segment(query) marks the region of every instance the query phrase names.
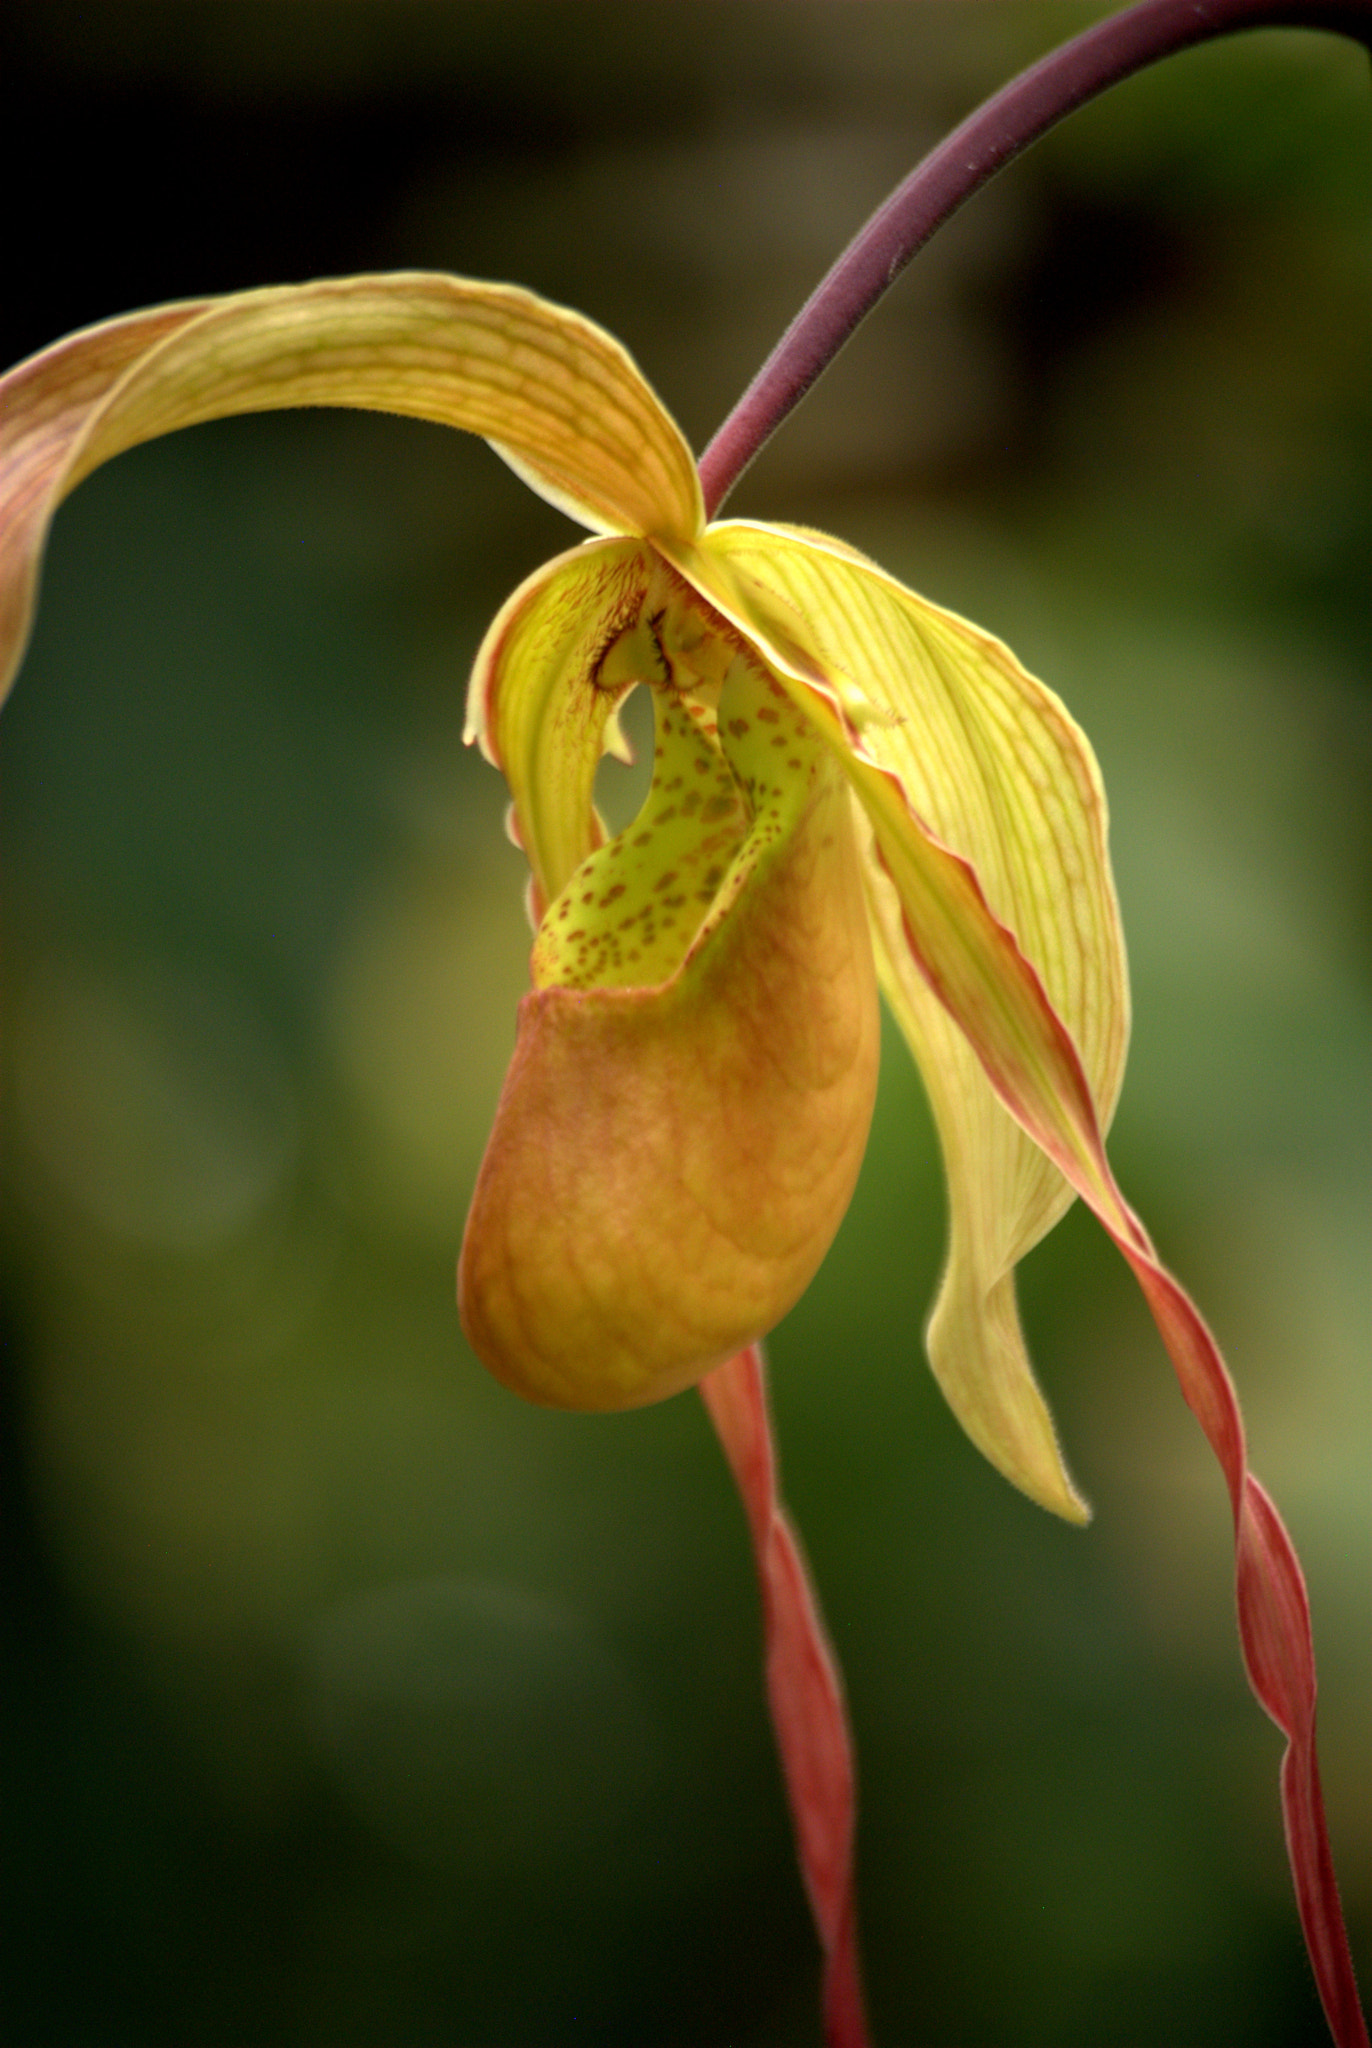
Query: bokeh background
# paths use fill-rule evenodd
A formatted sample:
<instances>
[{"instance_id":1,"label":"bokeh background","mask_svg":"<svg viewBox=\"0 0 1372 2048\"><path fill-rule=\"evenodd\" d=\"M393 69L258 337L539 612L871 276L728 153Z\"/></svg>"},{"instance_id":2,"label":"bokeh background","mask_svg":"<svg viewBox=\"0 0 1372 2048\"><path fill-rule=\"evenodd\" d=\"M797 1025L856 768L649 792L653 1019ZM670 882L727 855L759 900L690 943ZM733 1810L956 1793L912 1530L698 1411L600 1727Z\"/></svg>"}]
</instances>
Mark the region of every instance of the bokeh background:
<instances>
[{"instance_id":1,"label":"bokeh background","mask_svg":"<svg viewBox=\"0 0 1372 2048\"><path fill-rule=\"evenodd\" d=\"M220 423L130 454L85 484L57 521L34 648L4 720L7 1867L11 1874L5 2036L19 2044L363 2048L816 2044L816 1964L764 1716L745 1526L697 1400L607 1420L527 1410L487 1380L461 1341L452 1266L525 975L521 860L501 835L502 787L460 744L466 669L483 625L518 579L576 536L479 444L410 422L321 414ZM1124 1184L1221 1334L1242 1387L1256 1462L1288 1514L1313 1586L1331 1825L1363 1976L1372 1980L1372 1493L1369 770L1372 765L1372 80L1364 53L1321 36L1271 33L1184 57L1079 115L983 194L929 248L738 490L731 509L829 527L1007 639L1093 733L1108 783L1137 1002L1134 1053L1113 1144ZM1290 1902L1275 1795L1278 1745L1238 1668L1224 1494L1122 1265L1075 1212L1023 1270L1024 1315L1094 1527L1060 1528L986 1470L952 1425L921 1362L921 1326L941 1262L942 1186L920 1086L893 1042L863 1181L829 1263L770 1345L785 1474L846 1668L861 1753L861 1901L877 2039L944 2044L1313 2043L1322 2033ZM518 281L582 308L621 335L700 447L840 244L918 155L1008 74L1102 10L1061 5L551 4L384 0L85 5L12 5L0 45L5 361L81 324L158 299L369 268L433 266Z\"/></svg>"}]
</instances>

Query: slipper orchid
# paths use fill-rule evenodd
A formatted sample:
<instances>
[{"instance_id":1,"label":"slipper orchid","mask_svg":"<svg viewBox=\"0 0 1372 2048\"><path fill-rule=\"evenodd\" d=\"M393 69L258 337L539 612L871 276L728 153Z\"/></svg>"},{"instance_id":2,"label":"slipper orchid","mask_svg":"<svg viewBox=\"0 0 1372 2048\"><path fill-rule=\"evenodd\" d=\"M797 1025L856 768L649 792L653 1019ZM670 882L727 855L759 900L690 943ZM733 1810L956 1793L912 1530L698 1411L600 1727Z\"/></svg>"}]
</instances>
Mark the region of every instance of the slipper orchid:
<instances>
[{"instance_id":1,"label":"slipper orchid","mask_svg":"<svg viewBox=\"0 0 1372 2048\"><path fill-rule=\"evenodd\" d=\"M1096 1133L1119 1092L1128 1022L1123 953L1106 855L1104 797L1087 743L1056 699L988 636L926 603L835 540L749 521L705 523L696 466L681 434L623 350L592 323L514 288L403 274L155 308L70 338L11 373L0 388L0 673L17 667L52 510L97 465L137 442L216 415L330 403L409 413L486 435L527 482L598 535L535 573L502 608L476 659L467 729L507 776L540 928L515 1057L473 1207L462 1262L463 1314L476 1348L496 1372L535 1398L582 1409L621 1407L676 1392L766 1333L803 1291L842 1218L864 1147L875 1083L877 977L922 1067L944 1140L952 1207L952 1250L929 1345L944 1391L975 1441L1021 1487L1055 1511L1083 1520L1017 1330L1012 1267L1071 1201L1068 1170L1113 1200ZM601 753L624 748L615 713L635 683L652 689L658 710L657 773L642 818L607 844L591 798Z\"/></svg>"},{"instance_id":2,"label":"slipper orchid","mask_svg":"<svg viewBox=\"0 0 1372 2048\"><path fill-rule=\"evenodd\" d=\"M773 1696L812 1899L830 1957L830 2040L862 2040L852 1933L851 1792L842 1709L793 1540L776 1504L756 1345L802 1293L837 1230L858 1172L875 1095L878 984L920 1065L942 1140L950 1200L950 1253L927 1341L940 1386L973 1441L1019 1488L1060 1515L1085 1520L1019 1333L1014 1265L1081 1194L1134 1268L1191 1404L1224 1468L1236 1521L1240 1630L1253 1689L1289 1738L1282 1797L1302 1919L1336 2039L1364 2042L1323 1825L1314 1746L1314 1671L1303 1583L1289 1538L1247 1465L1237 1401L1211 1336L1117 1189L1102 1141L1122 1080L1129 1017L1123 947L1108 863L1105 800L1090 747L1059 701L994 639L916 596L851 549L819 533L743 520L707 524L698 472L684 438L623 350L590 322L512 287L400 274L164 306L68 338L0 383L0 683L18 666L51 513L96 465L147 438L217 415L332 404L412 414L484 435L527 483L593 533L524 582L496 617L474 665L467 729L510 784L512 833L530 861L534 980L468 1222L458 1277L463 1326L496 1376L536 1400L576 1409L632 1407L701 1382L752 1514L768 1612ZM637 685L653 692L657 732L652 788L635 823L608 838L592 801L603 752L624 752L618 709Z\"/></svg>"}]
</instances>

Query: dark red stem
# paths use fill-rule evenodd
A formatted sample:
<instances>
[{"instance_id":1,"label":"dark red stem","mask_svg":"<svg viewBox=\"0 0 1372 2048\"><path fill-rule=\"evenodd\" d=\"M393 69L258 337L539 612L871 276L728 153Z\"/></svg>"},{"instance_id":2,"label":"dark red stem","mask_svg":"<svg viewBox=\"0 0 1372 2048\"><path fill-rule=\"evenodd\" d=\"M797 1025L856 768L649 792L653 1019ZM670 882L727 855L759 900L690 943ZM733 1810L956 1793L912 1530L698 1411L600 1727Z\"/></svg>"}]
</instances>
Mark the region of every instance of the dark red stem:
<instances>
[{"instance_id":1,"label":"dark red stem","mask_svg":"<svg viewBox=\"0 0 1372 2048\"><path fill-rule=\"evenodd\" d=\"M1064 117L1123 79L1183 49L1227 35L1264 27L1306 28L1341 33L1372 49L1372 0L1142 0L1051 52L980 107L919 164L861 229L801 310L705 451L699 467L708 517L712 517L745 469L925 242L991 177Z\"/></svg>"}]
</instances>

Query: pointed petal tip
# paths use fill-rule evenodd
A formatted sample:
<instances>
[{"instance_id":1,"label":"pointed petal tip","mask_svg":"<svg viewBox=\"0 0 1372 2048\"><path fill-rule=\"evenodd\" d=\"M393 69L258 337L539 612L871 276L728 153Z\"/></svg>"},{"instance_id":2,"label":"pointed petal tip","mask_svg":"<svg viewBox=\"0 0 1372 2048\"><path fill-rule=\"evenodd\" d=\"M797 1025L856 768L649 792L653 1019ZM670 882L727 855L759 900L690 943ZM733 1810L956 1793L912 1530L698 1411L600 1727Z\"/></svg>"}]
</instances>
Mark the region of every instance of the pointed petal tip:
<instances>
[{"instance_id":1,"label":"pointed petal tip","mask_svg":"<svg viewBox=\"0 0 1372 2048\"><path fill-rule=\"evenodd\" d=\"M977 1447L1000 1474L1035 1505L1074 1527L1084 1529L1090 1525L1094 1517L1093 1506L1079 1493L1060 1461L1055 1469L1027 1467L1013 1456L1004 1456L995 1447L974 1438Z\"/></svg>"},{"instance_id":2,"label":"pointed petal tip","mask_svg":"<svg viewBox=\"0 0 1372 2048\"><path fill-rule=\"evenodd\" d=\"M997 1471L1036 1504L1075 1526L1087 1526L1093 1513L1068 1473L1048 1406L1033 1374L1018 1317L1012 1272L988 1286L982 1286L956 1258L949 1265L926 1334L926 1348L933 1373L960 1426Z\"/></svg>"}]
</instances>

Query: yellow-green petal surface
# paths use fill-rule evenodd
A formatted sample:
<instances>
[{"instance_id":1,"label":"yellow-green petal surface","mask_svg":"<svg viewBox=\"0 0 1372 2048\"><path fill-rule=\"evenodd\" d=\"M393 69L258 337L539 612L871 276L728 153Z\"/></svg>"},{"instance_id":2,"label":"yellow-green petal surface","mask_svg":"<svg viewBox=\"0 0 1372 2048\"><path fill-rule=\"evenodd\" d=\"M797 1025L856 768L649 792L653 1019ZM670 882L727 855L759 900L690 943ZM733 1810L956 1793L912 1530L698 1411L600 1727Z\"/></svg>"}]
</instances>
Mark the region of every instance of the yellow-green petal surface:
<instances>
[{"instance_id":1,"label":"yellow-green petal surface","mask_svg":"<svg viewBox=\"0 0 1372 2048\"><path fill-rule=\"evenodd\" d=\"M635 681L652 682L652 673L606 672L617 643L634 634L652 579L661 573L648 548L634 540L607 538L585 543L545 564L513 593L490 626L477 655L469 687L466 734L503 773L511 792L511 832L530 862L537 921L604 836L591 801L596 770L603 753L618 742L617 707Z\"/></svg>"},{"instance_id":2,"label":"yellow-green petal surface","mask_svg":"<svg viewBox=\"0 0 1372 2048\"><path fill-rule=\"evenodd\" d=\"M689 541L704 519L694 462L679 430L622 347L594 323L518 288L418 272L269 289L138 313L70 337L0 379L0 687L7 687L22 655L47 528L60 500L96 467L129 447L184 426L232 414L306 406L342 406L412 415L486 436L534 488L596 532L661 533Z\"/></svg>"},{"instance_id":3,"label":"yellow-green petal surface","mask_svg":"<svg viewBox=\"0 0 1372 2048\"><path fill-rule=\"evenodd\" d=\"M975 1442L1018 1486L1054 1510L1079 1520L1086 1512L1066 1472L1021 1336L1013 1292L1013 1267L1073 1199L1054 1158L1078 1153L1081 1127L1107 1121L1119 1090L1127 1039L1128 1001L1122 942L1107 857L1105 803L1090 747L1057 698L1027 674L998 641L920 599L843 544L806 532L731 521L710 528L704 547L676 559L779 668L807 691L814 715L842 755L872 827L868 890L882 986L925 1077L946 1158L950 1204L950 1256L929 1333L930 1359L948 1399Z\"/></svg>"}]
</instances>

